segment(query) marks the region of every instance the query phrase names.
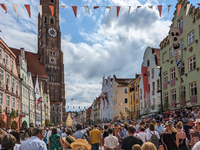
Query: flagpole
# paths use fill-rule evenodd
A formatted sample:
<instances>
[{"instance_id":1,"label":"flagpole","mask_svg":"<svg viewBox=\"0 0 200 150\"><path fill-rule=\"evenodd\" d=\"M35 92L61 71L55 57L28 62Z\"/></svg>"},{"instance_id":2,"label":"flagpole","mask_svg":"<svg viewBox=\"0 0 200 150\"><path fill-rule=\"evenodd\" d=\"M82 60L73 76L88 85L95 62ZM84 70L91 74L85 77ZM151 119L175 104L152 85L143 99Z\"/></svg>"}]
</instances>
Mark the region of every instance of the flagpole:
<instances>
[{"instance_id":1,"label":"flagpole","mask_svg":"<svg viewBox=\"0 0 200 150\"><path fill-rule=\"evenodd\" d=\"M41 128L42 126L42 96L41 98L40 104L41 106Z\"/></svg>"}]
</instances>

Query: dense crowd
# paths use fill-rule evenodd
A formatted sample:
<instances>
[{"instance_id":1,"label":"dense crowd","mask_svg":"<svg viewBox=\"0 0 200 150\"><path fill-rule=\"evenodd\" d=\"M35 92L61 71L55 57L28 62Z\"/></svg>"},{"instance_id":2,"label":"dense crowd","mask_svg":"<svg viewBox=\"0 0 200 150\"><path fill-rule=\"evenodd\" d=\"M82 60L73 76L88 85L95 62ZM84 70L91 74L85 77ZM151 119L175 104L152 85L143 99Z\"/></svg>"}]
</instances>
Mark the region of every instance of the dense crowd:
<instances>
[{"instance_id":1,"label":"dense crowd","mask_svg":"<svg viewBox=\"0 0 200 150\"><path fill-rule=\"evenodd\" d=\"M0 148L3 150L63 150L71 149L74 150L117 150L200 150L200 111L197 107L197 109L181 109L178 111L167 111L165 116L159 115L154 115L150 117L137 120L130 120L126 122L104 123L105 124L86 125L78 124L74 126L52 126L48 128L26 128L20 129L20 131L8 129L6 132L5 129L0 129Z\"/></svg>"}]
</instances>

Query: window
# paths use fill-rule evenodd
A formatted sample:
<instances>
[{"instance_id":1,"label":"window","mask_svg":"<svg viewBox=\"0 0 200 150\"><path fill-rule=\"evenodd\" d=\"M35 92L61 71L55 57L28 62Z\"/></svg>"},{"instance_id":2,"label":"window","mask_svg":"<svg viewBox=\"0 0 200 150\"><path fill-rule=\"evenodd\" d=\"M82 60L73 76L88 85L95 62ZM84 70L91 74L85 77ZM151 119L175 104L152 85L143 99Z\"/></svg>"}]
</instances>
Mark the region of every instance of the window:
<instances>
[{"instance_id":1,"label":"window","mask_svg":"<svg viewBox=\"0 0 200 150\"><path fill-rule=\"evenodd\" d=\"M53 0L51 0L51 3L53 3Z\"/></svg>"},{"instance_id":2,"label":"window","mask_svg":"<svg viewBox=\"0 0 200 150\"><path fill-rule=\"evenodd\" d=\"M124 103L127 104L128 102L128 98L125 98Z\"/></svg>"},{"instance_id":3,"label":"window","mask_svg":"<svg viewBox=\"0 0 200 150\"><path fill-rule=\"evenodd\" d=\"M174 56L173 48L170 48L170 58Z\"/></svg>"},{"instance_id":4,"label":"window","mask_svg":"<svg viewBox=\"0 0 200 150\"><path fill-rule=\"evenodd\" d=\"M1 68L0 70L0 79L3 83L4 79L4 72Z\"/></svg>"},{"instance_id":5,"label":"window","mask_svg":"<svg viewBox=\"0 0 200 150\"><path fill-rule=\"evenodd\" d=\"M2 49L0 47L0 62L2 62Z\"/></svg>"},{"instance_id":6,"label":"window","mask_svg":"<svg viewBox=\"0 0 200 150\"><path fill-rule=\"evenodd\" d=\"M173 90L171 91L172 101L176 101L176 90Z\"/></svg>"},{"instance_id":7,"label":"window","mask_svg":"<svg viewBox=\"0 0 200 150\"><path fill-rule=\"evenodd\" d=\"M161 102L160 101L160 96L157 96L157 104L158 106Z\"/></svg>"},{"instance_id":8,"label":"window","mask_svg":"<svg viewBox=\"0 0 200 150\"><path fill-rule=\"evenodd\" d=\"M183 27L183 17L181 17L178 21L178 26L179 28Z\"/></svg>"},{"instance_id":9,"label":"window","mask_svg":"<svg viewBox=\"0 0 200 150\"><path fill-rule=\"evenodd\" d=\"M166 71L163 75L164 83L168 82L168 76Z\"/></svg>"},{"instance_id":10,"label":"window","mask_svg":"<svg viewBox=\"0 0 200 150\"><path fill-rule=\"evenodd\" d=\"M197 94L197 90L196 83L191 83L190 86L190 96L196 96Z\"/></svg>"},{"instance_id":11,"label":"window","mask_svg":"<svg viewBox=\"0 0 200 150\"><path fill-rule=\"evenodd\" d=\"M9 64L8 60L8 56L9 55L5 54L5 63L7 67Z\"/></svg>"},{"instance_id":12,"label":"window","mask_svg":"<svg viewBox=\"0 0 200 150\"><path fill-rule=\"evenodd\" d=\"M128 108L129 107L125 107L125 112L127 112Z\"/></svg>"},{"instance_id":13,"label":"window","mask_svg":"<svg viewBox=\"0 0 200 150\"><path fill-rule=\"evenodd\" d=\"M15 78L12 78L12 85L13 91L14 93L15 85Z\"/></svg>"},{"instance_id":14,"label":"window","mask_svg":"<svg viewBox=\"0 0 200 150\"><path fill-rule=\"evenodd\" d=\"M154 76L154 68L152 68L151 71L152 76Z\"/></svg>"},{"instance_id":15,"label":"window","mask_svg":"<svg viewBox=\"0 0 200 150\"><path fill-rule=\"evenodd\" d=\"M150 71L148 71L148 77L150 77Z\"/></svg>"},{"instance_id":16,"label":"window","mask_svg":"<svg viewBox=\"0 0 200 150\"><path fill-rule=\"evenodd\" d=\"M12 98L12 108L15 109L15 98Z\"/></svg>"},{"instance_id":17,"label":"window","mask_svg":"<svg viewBox=\"0 0 200 150\"><path fill-rule=\"evenodd\" d=\"M188 34L188 45L192 44L193 43L195 38L194 31L192 31L192 32Z\"/></svg>"},{"instance_id":18,"label":"window","mask_svg":"<svg viewBox=\"0 0 200 150\"><path fill-rule=\"evenodd\" d=\"M10 85L10 76L7 72L6 77L6 84L9 85Z\"/></svg>"},{"instance_id":19,"label":"window","mask_svg":"<svg viewBox=\"0 0 200 150\"><path fill-rule=\"evenodd\" d=\"M138 105L136 105L136 111L138 111Z\"/></svg>"},{"instance_id":20,"label":"window","mask_svg":"<svg viewBox=\"0 0 200 150\"><path fill-rule=\"evenodd\" d=\"M44 24L45 23L47 22L47 17L45 16Z\"/></svg>"},{"instance_id":21,"label":"window","mask_svg":"<svg viewBox=\"0 0 200 150\"><path fill-rule=\"evenodd\" d=\"M3 105L3 93L0 92L0 104Z\"/></svg>"},{"instance_id":22,"label":"window","mask_svg":"<svg viewBox=\"0 0 200 150\"><path fill-rule=\"evenodd\" d=\"M175 67L171 69L171 80L174 79L175 79Z\"/></svg>"},{"instance_id":23,"label":"window","mask_svg":"<svg viewBox=\"0 0 200 150\"><path fill-rule=\"evenodd\" d=\"M131 112L133 112L133 106L131 106Z\"/></svg>"},{"instance_id":24,"label":"window","mask_svg":"<svg viewBox=\"0 0 200 150\"><path fill-rule=\"evenodd\" d=\"M157 89L160 89L160 83L158 78L156 81L157 85Z\"/></svg>"},{"instance_id":25,"label":"window","mask_svg":"<svg viewBox=\"0 0 200 150\"><path fill-rule=\"evenodd\" d=\"M155 91L155 82L152 82L152 90Z\"/></svg>"},{"instance_id":26,"label":"window","mask_svg":"<svg viewBox=\"0 0 200 150\"><path fill-rule=\"evenodd\" d=\"M14 73L14 62L11 58L11 69Z\"/></svg>"},{"instance_id":27,"label":"window","mask_svg":"<svg viewBox=\"0 0 200 150\"><path fill-rule=\"evenodd\" d=\"M150 88L150 84L148 84L149 89L149 93L151 91Z\"/></svg>"},{"instance_id":28,"label":"window","mask_svg":"<svg viewBox=\"0 0 200 150\"><path fill-rule=\"evenodd\" d=\"M153 98L152 100L153 102L154 107L156 103L155 102L155 98Z\"/></svg>"},{"instance_id":29,"label":"window","mask_svg":"<svg viewBox=\"0 0 200 150\"><path fill-rule=\"evenodd\" d=\"M184 48L184 40L182 38L181 43L181 50L185 49Z\"/></svg>"},{"instance_id":30,"label":"window","mask_svg":"<svg viewBox=\"0 0 200 150\"><path fill-rule=\"evenodd\" d=\"M162 55L162 61L163 59L162 63L165 63L167 60L167 52L164 52Z\"/></svg>"},{"instance_id":31,"label":"window","mask_svg":"<svg viewBox=\"0 0 200 150\"><path fill-rule=\"evenodd\" d=\"M186 97L185 86L182 86L182 92L181 97ZM181 91L180 90L180 92L181 92Z\"/></svg>"},{"instance_id":32,"label":"window","mask_svg":"<svg viewBox=\"0 0 200 150\"><path fill-rule=\"evenodd\" d=\"M19 91L19 82L17 80L16 84L16 88L17 92ZM17 94L18 94L19 93L17 93Z\"/></svg>"},{"instance_id":33,"label":"window","mask_svg":"<svg viewBox=\"0 0 200 150\"><path fill-rule=\"evenodd\" d=\"M10 105L10 96L8 94L6 97L6 106L9 107Z\"/></svg>"},{"instance_id":34,"label":"window","mask_svg":"<svg viewBox=\"0 0 200 150\"><path fill-rule=\"evenodd\" d=\"M128 92L127 88L125 88L124 91L125 94L129 93Z\"/></svg>"},{"instance_id":35,"label":"window","mask_svg":"<svg viewBox=\"0 0 200 150\"><path fill-rule=\"evenodd\" d=\"M136 93L136 99L138 99L138 93Z\"/></svg>"},{"instance_id":36,"label":"window","mask_svg":"<svg viewBox=\"0 0 200 150\"><path fill-rule=\"evenodd\" d=\"M196 67L196 60L195 56L193 56L189 58L189 71L191 71L195 69Z\"/></svg>"},{"instance_id":37,"label":"window","mask_svg":"<svg viewBox=\"0 0 200 150\"><path fill-rule=\"evenodd\" d=\"M50 23L53 24L54 24L54 22L53 18L51 18Z\"/></svg>"},{"instance_id":38,"label":"window","mask_svg":"<svg viewBox=\"0 0 200 150\"><path fill-rule=\"evenodd\" d=\"M147 67L151 66L150 65L150 61L148 59L147 61Z\"/></svg>"},{"instance_id":39,"label":"window","mask_svg":"<svg viewBox=\"0 0 200 150\"><path fill-rule=\"evenodd\" d=\"M167 101L168 101L168 93L165 93L164 96L164 100Z\"/></svg>"},{"instance_id":40,"label":"window","mask_svg":"<svg viewBox=\"0 0 200 150\"><path fill-rule=\"evenodd\" d=\"M52 119L54 123L54 115L52 118Z\"/></svg>"},{"instance_id":41,"label":"window","mask_svg":"<svg viewBox=\"0 0 200 150\"><path fill-rule=\"evenodd\" d=\"M140 102L141 109L143 109L143 102Z\"/></svg>"},{"instance_id":42,"label":"window","mask_svg":"<svg viewBox=\"0 0 200 150\"><path fill-rule=\"evenodd\" d=\"M142 89L140 89L140 95L142 98Z\"/></svg>"},{"instance_id":43,"label":"window","mask_svg":"<svg viewBox=\"0 0 200 150\"><path fill-rule=\"evenodd\" d=\"M181 75L184 75L185 73L185 64L186 63L182 62L181 67Z\"/></svg>"}]
</instances>

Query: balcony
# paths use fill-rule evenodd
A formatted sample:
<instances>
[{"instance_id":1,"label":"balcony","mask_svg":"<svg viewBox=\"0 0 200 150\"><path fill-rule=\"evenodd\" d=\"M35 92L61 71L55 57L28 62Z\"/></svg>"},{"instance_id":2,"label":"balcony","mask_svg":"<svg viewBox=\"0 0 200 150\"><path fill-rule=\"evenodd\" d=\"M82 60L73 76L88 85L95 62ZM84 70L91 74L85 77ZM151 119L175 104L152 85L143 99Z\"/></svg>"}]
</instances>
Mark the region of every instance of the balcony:
<instances>
[{"instance_id":1,"label":"balcony","mask_svg":"<svg viewBox=\"0 0 200 150\"><path fill-rule=\"evenodd\" d=\"M171 79L170 84L171 86L175 86L175 78L173 79Z\"/></svg>"},{"instance_id":2,"label":"balcony","mask_svg":"<svg viewBox=\"0 0 200 150\"><path fill-rule=\"evenodd\" d=\"M191 104L197 103L197 96L195 95L196 96L191 96L191 100L190 98Z\"/></svg>"},{"instance_id":3,"label":"balcony","mask_svg":"<svg viewBox=\"0 0 200 150\"><path fill-rule=\"evenodd\" d=\"M154 89L152 92L152 95L156 94L155 93Z\"/></svg>"},{"instance_id":4,"label":"balcony","mask_svg":"<svg viewBox=\"0 0 200 150\"><path fill-rule=\"evenodd\" d=\"M175 101L171 101L171 107L175 107L176 103Z\"/></svg>"},{"instance_id":5,"label":"balcony","mask_svg":"<svg viewBox=\"0 0 200 150\"><path fill-rule=\"evenodd\" d=\"M167 82L163 83L163 88L164 90L167 89Z\"/></svg>"}]
</instances>

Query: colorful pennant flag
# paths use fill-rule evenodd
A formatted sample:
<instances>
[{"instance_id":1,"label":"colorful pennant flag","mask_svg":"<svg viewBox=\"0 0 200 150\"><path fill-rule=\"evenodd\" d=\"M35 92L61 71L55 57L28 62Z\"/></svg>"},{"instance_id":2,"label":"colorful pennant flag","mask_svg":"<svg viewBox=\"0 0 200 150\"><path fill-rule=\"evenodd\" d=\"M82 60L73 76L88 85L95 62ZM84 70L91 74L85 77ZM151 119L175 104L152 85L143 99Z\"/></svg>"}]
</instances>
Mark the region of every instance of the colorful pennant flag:
<instances>
[{"instance_id":1,"label":"colorful pennant flag","mask_svg":"<svg viewBox=\"0 0 200 150\"><path fill-rule=\"evenodd\" d=\"M118 17L121 6L116 6L117 10L117 17Z\"/></svg>"},{"instance_id":2,"label":"colorful pennant flag","mask_svg":"<svg viewBox=\"0 0 200 150\"><path fill-rule=\"evenodd\" d=\"M1 29L0 32L2 33Z\"/></svg>"},{"instance_id":3,"label":"colorful pennant flag","mask_svg":"<svg viewBox=\"0 0 200 150\"><path fill-rule=\"evenodd\" d=\"M42 17L42 5L37 5L38 10L40 14L40 17Z\"/></svg>"},{"instance_id":4,"label":"colorful pennant flag","mask_svg":"<svg viewBox=\"0 0 200 150\"><path fill-rule=\"evenodd\" d=\"M99 6L94 6L94 10L95 9L99 8Z\"/></svg>"},{"instance_id":5,"label":"colorful pennant flag","mask_svg":"<svg viewBox=\"0 0 200 150\"><path fill-rule=\"evenodd\" d=\"M25 5L27 4L24 5L28 13L30 18L31 18L31 16L30 5Z\"/></svg>"},{"instance_id":6,"label":"colorful pennant flag","mask_svg":"<svg viewBox=\"0 0 200 150\"><path fill-rule=\"evenodd\" d=\"M153 9L153 6L152 5L147 7L151 8L149 9Z\"/></svg>"},{"instance_id":7,"label":"colorful pennant flag","mask_svg":"<svg viewBox=\"0 0 200 150\"><path fill-rule=\"evenodd\" d=\"M17 15L18 19L19 18L18 9L18 5L16 4L12 4L14 10Z\"/></svg>"},{"instance_id":8,"label":"colorful pennant flag","mask_svg":"<svg viewBox=\"0 0 200 150\"><path fill-rule=\"evenodd\" d=\"M65 5L61 5L59 6L63 9L65 9Z\"/></svg>"},{"instance_id":9,"label":"colorful pennant flag","mask_svg":"<svg viewBox=\"0 0 200 150\"><path fill-rule=\"evenodd\" d=\"M168 5L168 14L170 10L170 7L173 5Z\"/></svg>"},{"instance_id":10,"label":"colorful pennant flag","mask_svg":"<svg viewBox=\"0 0 200 150\"><path fill-rule=\"evenodd\" d=\"M137 6L136 13L137 11L137 10L142 6Z\"/></svg>"},{"instance_id":11,"label":"colorful pennant flag","mask_svg":"<svg viewBox=\"0 0 200 150\"><path fill-rule=\"evenodd\" d=\"M0 4L2 8L6 11L5 14L7 13L7 9L5 5L4 4Z\"/></svg>"},{"instance_id":12,"label":"colorful pennant flag","mask_svg":"<svg viewBox=\"0 0 200 150\"><path fill-rule=\"evenodd\" d=\"M77 17L77 6L72 6L72 7L75 17Z\"/></svg>"},{"instance_id":13,"label":"colorful pennant flag","mask_svg":"<svg viewBox=\"0 0 200 150\"><path fill-rule=\"evenodd\" d=\"M161 17L162 9L162 5L158 5L158 8L160 17Z\"/></svg>"},{"instance_id":14,"label":"colorful pennant flag","mask_svg":"<svg viewBox=\"0 0 200 150\"><path fill-rule=\"evenodd\" d=\"M90 14L88 6L84 6L84 7L88 12L89 16Z\"/></svg>"},{"instance_id":15,"label":"colorful pennant flag","mask_svg":"<svg viewBox=\"0 0 200 150\"><path fill-rule=\"evenodd\" d=\"M188 13L190 8L191 4L187 4L186 15L186 17Z\"/></svg>"},{"instance_id":16,"label":"colorful pennant flag","mask_svg":"<svg viewBox=\"0 0 200 150\"><path fill-rule=\"evenodd\" d=\"M110 13L111 10L111 6L106 6L107 10L108 8Z\"/></svg>"},{"instance_id":17,"label":"colorful pennant flag","mask_svg":"<svg viewBox=\"0 0 200 150\"><path fill-rule=\"evenodd\" d=\"M49 6L49 7L51 11L52 17L54 14L54 6L50 5Z\"/></svg>"},{"instance_id":18,"label":"colorful pennant flag","mask_svg":"<svg viewBox=\"0 0 200 150\"><path fill-rule=\"evenodd\" d=\"M177 17L179 15L180 11L182 5L180 4L178 4L177 7Z\"/></svg>"},{"instance_id":19,"label":"colorful pennant flag","mask_svg":"<svg viewBox=\"0 0 200 150\"><path fill-rule=\"evenodd\" d=\"M129 7L128 14L130 14L131 8L131 6L127 6Z\"/></svg>"}]
</instances>

